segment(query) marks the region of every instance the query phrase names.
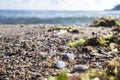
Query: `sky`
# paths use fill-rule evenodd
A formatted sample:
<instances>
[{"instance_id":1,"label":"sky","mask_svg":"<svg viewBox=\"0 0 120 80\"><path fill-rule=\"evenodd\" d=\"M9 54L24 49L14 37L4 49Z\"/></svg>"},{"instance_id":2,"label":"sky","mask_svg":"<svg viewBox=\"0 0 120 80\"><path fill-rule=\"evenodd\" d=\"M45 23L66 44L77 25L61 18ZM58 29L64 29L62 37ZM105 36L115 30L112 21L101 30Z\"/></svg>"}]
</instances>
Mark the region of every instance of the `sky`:
<instances>
[{"instance_id":1,"label":"sky","mask_svg":"<svg viewBox=\"0 0 120 80\"><path fill-rule=\"evenodd\" d=\"M99 10L110 9L114 7L115 5L120 4L120 0L0 0L0 9L10 9L25 10Z\"/></svg>"}]
</instances>

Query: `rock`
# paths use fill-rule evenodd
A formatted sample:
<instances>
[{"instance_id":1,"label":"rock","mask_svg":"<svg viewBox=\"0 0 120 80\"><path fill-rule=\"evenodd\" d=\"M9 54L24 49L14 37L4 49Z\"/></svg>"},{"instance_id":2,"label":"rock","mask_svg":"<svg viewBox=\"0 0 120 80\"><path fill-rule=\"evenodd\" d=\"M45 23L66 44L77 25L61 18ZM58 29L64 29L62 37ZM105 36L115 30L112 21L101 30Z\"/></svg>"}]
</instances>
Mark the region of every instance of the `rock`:
<instances>
[{"instance_id":1,"label":"rock","mask_svg":"<svg viewBox=\"0 0 120 80\"><path fill-rule=\"evenodd\" d=\"M21 25L20 25L21 28L25 26Z\"/></svg>"},{"instance_id":2,"label":"rock","mask_svg":"<svg viewBox=\"0 0 120 80\"><path fill-rule=\"evenodd\" d=\"M50 68L51 66L52 68L52 64L50 62L46 62L46 66Z\"/></svg>"},{"instance_id":3,"label":"rock","mask_svg":"<svg viewBox=\"0 0 120 80\"><path fill-rule=\"evenodd\" d=\"M95 37L87 39L86 44L92 46L98 46L99 44L98 39L97 41L97 37Z\"/></svg>"},{"instance_id":4,"label":"rock","mask_svg":"<svg viewBox=\"0 0 120 80\"><path fill-rule=\"evenodd\" d=\"M92 56L101 56L103 55L97 52L95 52L93 51L91 55Z\"/></svg>"},{"instance_id":5,"label":"rock","mask_svg":"<svg viewBox=\"0 0 120 80\"><path fill-rule=\"evenodd\" d=\"M56 67L59 68L64 68L65 66L65 62L61 61L59 61L56 63Z\"/></svg>"},{"instance_id":6,"label":"rock","mask_svg":"<svg viewBox=\"0 0 120 80\"><path fill-rule=\"evenodd\" d=\"M11 56L15 55L15 53L7 52L4 54L7 56Z\"/></svg>"},{"instance_id":7,"label":"rock","mask_svg":"<svg viewBox=\"0 0 120 80\"><path fill-rule=\"evenodd\" d=\"M97 33L95 32L90 33L94 36L95 35L97 35Z\"/></svg>"},{"instance_id":8,"label":"rock","mask_svg":"<svg viewBox=\"0 0 120 80\"><path fill-rule=\"evenodd\" d=\"M116 32L120 33L120 27L114 27L113 26L112 31L116 31Z\"/></svg>"},{"instance_id":9,"label":"rock","mask_svg":"<svg viewBox=\"0 0 120 80\"><path fill-rule=\"evenodd\" d=\"M79 33L81 31L79 30L74 27L70 27L68 30L68 32L73 33Z\"/></svg>"},{"instance_id":10,"label":"rock","mask_svg":"<svg viewBox=\"0 0 120 80\"><path fill-rule=\"evenodd\" d=\"M115 43L110 43L109 45L111 50L116 48L117 44Z\"/></svg>"},{"instance_id":11,"label":"rock","mask_svg":"<svg viewBox=\"0 0 120 80\"><path fill-rule=\"evenodd\" d=\"M66 50L67 48L68 50L69 46L62 46L62 48Z\"/></svg>"},{"instance_id":12,"label":"rock","mask_svg":"<svg viewBox=\"0 0 120 80\"><path fill-rule=\"evenodd\" d=\"M65 60L74 60L75 56L73 53L66 53L64 54L62 59Z\"/></svg>"},{"instance_id":13,"label":"rock","mask_svg":"<svg viewBox=\"0 0 120 80\"><path fill-rule=\"evenodd\" d=\"M93 47L91 46L86 46L82 48L82 51L85 52L89 52L93 51Z\"/></svg>"},{"instance_id":14,"label":"rock","mask_svg":"<svg viewBox=\"0 0 120 80\"><path fill-rule=\"evenodd\" d=\"M17 47L21 47L21 45L20 44L16 44L13 46Z\"/></svg>"},{"instance_id":15,"label":"rock","mask_svg":"<svg viewBox=\"0 0 120 80\"><path fill-rule=\"evenodd\" d=\"M89 69L89 67L85 65L75 65L72 70L74 72L80 72L85 71Z\"/></svg>"},{"instance_id":16,"label":"rock","mask_svg":"<svg viewBox=\"0 0 120 80\"><path fill-rule=\"evenodd\" d=\"M112 53L118 53L119 52L117 48L113 49L112 48Z\"/></svg>"}]
</instances>

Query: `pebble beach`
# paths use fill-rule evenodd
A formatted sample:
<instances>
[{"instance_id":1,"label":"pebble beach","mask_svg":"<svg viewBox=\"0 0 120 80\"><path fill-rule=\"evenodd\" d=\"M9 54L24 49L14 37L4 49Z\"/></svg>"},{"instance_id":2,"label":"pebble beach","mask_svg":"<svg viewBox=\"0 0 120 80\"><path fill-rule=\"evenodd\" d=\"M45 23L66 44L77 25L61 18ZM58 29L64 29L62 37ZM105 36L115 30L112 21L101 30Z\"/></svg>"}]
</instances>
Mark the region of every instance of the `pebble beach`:
<instances>
[{"instance_id":1,"label":"pebble beach","mask_svg":"<svg viewBox=\"0 0 120 80\"><path fill-rule=\"evenodd\" d=\"M97 36L101 36L114 33L111 29L113 28L97 27L88 27L87 25L83 26L79 25L73 26L76 28L81 31L78 33L70 33L64 30L65 31L59 30L49 31L49 28L57 26L55 25L35 25L31 24L29 25L21 24L17 24L15 25L0 25L0 79L5 80L48 80L49 77L59 75L60 71L65 70L69 71L68 72L68 76L83 72L91 69L104 70L106 67L107 62L111 60L115 57L120 56L119 54L113 54L113 52L109 51L105 52L103 48L99 46L92 46L76 47L78 48L68 46L67 44L71 41L73 41L81 39L88 39ZM119 50L116 50L115 53L119 53ZM65 27L68 27L72 25L69 25Z\"/></svg>"}]
</instances>

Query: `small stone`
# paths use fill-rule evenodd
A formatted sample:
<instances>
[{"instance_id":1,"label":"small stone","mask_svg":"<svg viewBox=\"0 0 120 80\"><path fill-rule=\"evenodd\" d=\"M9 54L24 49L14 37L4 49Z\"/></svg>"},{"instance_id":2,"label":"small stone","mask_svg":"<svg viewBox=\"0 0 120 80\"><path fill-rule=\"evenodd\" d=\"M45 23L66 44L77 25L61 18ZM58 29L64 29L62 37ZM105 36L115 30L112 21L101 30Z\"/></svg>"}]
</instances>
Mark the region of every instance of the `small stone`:
<instances>
[{"instance_id":1,"label":"small stone","mask_svg":"<svg viewBox=\"0 0 120 80\"><path fill-rule=\"evenodd\" d=\"M67 31L65 30L59 30L61 31L56 34L58 37L59 35L67 33Z\"/></svg>"},{"instance_id":2,"label":"small stone","mask_svg":"<svg viewBox=\"0 0 120 80\"><path fill-rule=\"evenodd\" d=\"M88 52L93 51L93 47L91 46L86 46L82 48L83 53L84 52Z\"/></svg>"},{"instance_id":3,"label":"small stone","mask_svg":"<svg viewBox=\"0 0 120 80\"><path fill-rule=\"evenodd\" d=\"M63 60L74 60L75 56L75 55L71 53L68 53L63 55Z\"/></svg>"},{"instance_id":4,"label":"small stone","mask_svg":"<svg viewBox=\"0 0 120 80\"><path fill-rule=\"evenodd\" d=\"M93 37L94 35L98 35L97 34L96 32L92 32Z\"/></svg>"},{"instance_id":5,"label":"small stone","mask_svg":"<svg viewBox=\"0 0 120 80\"><path fill-rule=\"evenodd\" d=\"M116 45L116 43L110 43L110 45L109 45L111 50L114 49L115 49Z\"/></svg>"},{"instance_id":6,"label":"small stone","mask_svg":"<svg viewBox=\"0 0 120 80\"><path fill-rule=\"evenodd\" d=\"M5 55L8 56L12 56L16 54L10 52L6 52Z\"/></svg>"},{"instance_id":7,"label":"small stone","mask_svg":"<svg viewBox=\"0 0 120 80\"><path fill-rule=\"evenodd\" d=\"M113 49L112 48L112 53L118 53L119 52L117 48Z\"/></svg>"},{"instance_id":8,"label":"small stone","mask_svg":"<svg viewBox=\"0 0 120 80\"><path fill-rule=\"evenodd\" d=\"M65 62L61 61L59 61L56 63L56 67L59 68L64 68L65 66Z\"/></svg>"},{"instance_id":9,"label":"small stone","mask_svg":"<svg viewBox=\"0 0 120 80\"><path fill-rule=\"evenodd\" d=\"M51 76L56 76L58 73L54 71L55 72L50 73L53 75Z\"/></svg>"},{"instance_id":10,"label":"small stone","mask_svg":"<svg viewBox=\"0 0 120 80\"><path fill-rule=\"evenodd\" d=\"M89 67L85 65L75 65L72 70L74 72L78 72L85 71L89 69Z\"/></svg>"},{"instance_id":11,"label":"small stone","mask_svg":"<svg viewBox=\"0 0 120 80\"><path fill-rule=\"evenodd\" d=\"M46 66L48 67L52 67L52 64L50 62L46 62Z\"/></svg>"},{"instance_id":12,"label":"small stone","mask_svg":"<svg viewBox=\"0 0 120 80\"><path fill-rule=\"evenodd\" d=\"M67 48L68 50L69 46L62 46L62 48L66 50Z\"/></svg>"},{"instance_id":13,"label":"small stone","mask_svg":"<svg viewBox=\"0 0 120 80\"><path fill-rule=\"evenodd\" d=\"M21 28L25 26L21 25L20 25Z\"/></svg>"},{"instance_id":14,"label":"small stone","mask_svg":"<svg viewBox=\"0 0 120 80\"><path fill-rule=\"evenodd\" d=\"M94 52L90 55L93 56L102 56L102 55L96 52Z\"/></svg>"},{"instance_id":15,"label":"small stone","mask_svg":"<svg viewBox=\"0 0 120 80\"><path fill-rule=\"evenodd\" d=\"M21 45L20 44L16 44L13 46L17 47L21 47Z\"/></svg>"},{"instance_id":16,"label":"small stone","mask_svg":"<svg viewBox=\"0 0 120 80\"><path fill-rule=\"evenodd\" d=\"M97 77L92 80L101 80Z\"/></svg>"}]
</instances>

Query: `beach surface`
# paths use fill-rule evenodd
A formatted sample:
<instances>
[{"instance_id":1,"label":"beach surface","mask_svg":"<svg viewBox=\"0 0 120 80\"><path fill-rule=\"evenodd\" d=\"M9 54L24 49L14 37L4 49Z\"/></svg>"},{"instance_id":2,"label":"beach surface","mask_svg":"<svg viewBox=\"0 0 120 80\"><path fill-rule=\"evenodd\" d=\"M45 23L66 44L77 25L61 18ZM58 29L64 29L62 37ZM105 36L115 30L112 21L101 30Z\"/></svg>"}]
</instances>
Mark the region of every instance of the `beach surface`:
<instances>
[{"instance_id":1,"label":"beach surface","mask_svg":"<svg viewBox=\"0 0 120 80\"><path fill-rule=\"evenodd\" d=\"M81 71L84 71L88 69L94 69L101 70L105 69L107 62L117 56L110 53L109 54L109 55L103 52L102 54L92 55L89 54L89 50L93 51L99 48L97 47L91 46L87 47L88 51L82 51L83 48L81 47L76 48L67 46L68 42L77 40L82 39L88 39L97 36L101 36L109 34L112 34L111 28L98 27L94 27L82 26L78 25L74 26L76 28L81 32L77 33L71 33L64 30L62 34L60 30L49 31L49 28L57 26L55 25L29 25L19 24L17 25L0 25L0 79L5 79L10 80L19 79L23 80L24 79L46 80L51 76L57 76L61 70L68 70L69 74L74 75L72 74L78 73L73 70L75 65L79 65ZM59 64L60 60L62 63ZM68 27L70 26L65 26ZM101 50L102 52L102 47Z\"/></svg>"}]
</instances>

